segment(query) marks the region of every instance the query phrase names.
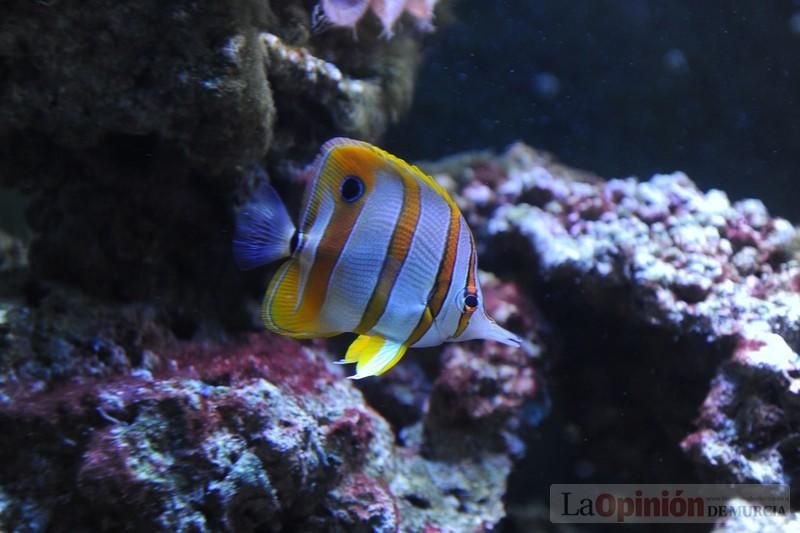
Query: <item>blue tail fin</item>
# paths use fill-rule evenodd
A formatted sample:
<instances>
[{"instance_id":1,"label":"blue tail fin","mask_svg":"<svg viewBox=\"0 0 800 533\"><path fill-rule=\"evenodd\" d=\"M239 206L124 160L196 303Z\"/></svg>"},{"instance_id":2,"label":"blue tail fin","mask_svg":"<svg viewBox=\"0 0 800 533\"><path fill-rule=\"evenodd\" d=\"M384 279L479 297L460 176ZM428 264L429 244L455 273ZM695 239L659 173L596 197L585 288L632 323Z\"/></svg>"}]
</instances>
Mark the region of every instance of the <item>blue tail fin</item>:
<instances>
[{"instance_id":1,"label":"blue tail fin","mask_svg":"<svg viewBox=\"0 0 800 533\"><path fill-rule=\"evenodd\" d=\"M261 182L251 198L238 211L233 247L234 259L240 269L246 270L255 268L291 255L291 241L296 229L282 201L275 190L264 182Z\"/></svg>"}]
</instances>

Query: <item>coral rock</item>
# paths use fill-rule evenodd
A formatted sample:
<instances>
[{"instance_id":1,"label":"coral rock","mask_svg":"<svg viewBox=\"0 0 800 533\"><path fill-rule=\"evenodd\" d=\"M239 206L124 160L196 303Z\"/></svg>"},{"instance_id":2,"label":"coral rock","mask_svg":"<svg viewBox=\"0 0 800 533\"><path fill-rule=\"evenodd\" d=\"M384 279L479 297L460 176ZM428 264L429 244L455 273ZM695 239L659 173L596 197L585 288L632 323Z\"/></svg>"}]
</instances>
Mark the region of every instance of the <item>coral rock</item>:
<instances>
[{"instance_id":1,"label":"coral rock","mask_svg":"<svg viewBox=\"0 0 800 533\"><path fill-rule=\"evenodd\" d=\"M229 266L231 214L243 169L266 158L269 167L307 162L325 140L341 134L374 141L410 107L420 44L410 32L386 41L375 28L362 32L359 41L333 33L311 34L309 2L296 0L199 3L181 0L167 4L151 0L132 4L91 0L81 3L41 4L11 3L4 10L0 26L0 62L3 66L0 94L0 185L27 190L32 196L27 220L33 232L29 260L34 278L66 282L95 295L122 300L159 298L169 302L173 310L207 316L225 308L220 319L227 327L247 325L240 303L246 291L242 277ZM202 246L186 246L187 236Z\"/></svg>"},{"instance_id":2,"label":"coral rock","mask_svg":"<svg viewBox=\"0 0 800 533\"><path fill-rule=\"evenodd\" d=\"M69 531L107 527L141 529L254 531L293 528L309 531L416 531L428 526L442 530L488 531L504 517L502 498L512 462L507 452L476 448L473 455L454 460L422 457L419 422L399 446L389 424L365 403L361 393L319 354L325 350L312 350L288 339L255 334L238 342L189 343L176 340L161 316L154 314L150 328L163 330L146 338L147 350L135 343L123 345L109 328L103 350L117 354L98 361L92 346L84 346L79 329L66 344L69 356L62 360L51 357L22 372L16 360L5 361L0 386L0 464L0 527L11 529ZM86 329L114 323L112 308L100 309L81 324L70 314L85 315L77 298L70 308L61 309L63 324L39 332L55 339L74 323ZM16 318L0 325L0 331L16 341L15 352L22 355L36 333L25 330ZM64 290L52 286L44 301L53 300ZM450 428L454 438L464 438L469 428ZM40 319L48 315L44 309L37 309ZM51 347L36 348L49 355Z\"/></svg>"},{"instance_id":3,"label":"coral rock","mask_svg":"<svg viewBox=\"0 0 800 533\"><path fill-rule=\"evenodd\" d=\"M482 267L514 278L532 294L542 314L549 367L548 384L559 419L548 422L564 429L547 435L548 444L569 458L570 467L530 457L520 472L555 468L548 476L579 481L734 481L795 483L800 455L792 429L798 416L797 350L800 345L800 263L795 257L796 229L787 221L771 216L759 200L731 202L722 190L701 191L681 172L639 180L633 178L605 180L558 165L551 156L517 143L498 157L478 153L423 166L452 191L480 242ZM470 416L489 411L485 403L464 401L452 412ZM450 390L462 392L465 383L456 379ZM451 360L464 360L457 350L450 349ZM455 365L463 374L470 365Z\"/></svg>"}]
</instances>

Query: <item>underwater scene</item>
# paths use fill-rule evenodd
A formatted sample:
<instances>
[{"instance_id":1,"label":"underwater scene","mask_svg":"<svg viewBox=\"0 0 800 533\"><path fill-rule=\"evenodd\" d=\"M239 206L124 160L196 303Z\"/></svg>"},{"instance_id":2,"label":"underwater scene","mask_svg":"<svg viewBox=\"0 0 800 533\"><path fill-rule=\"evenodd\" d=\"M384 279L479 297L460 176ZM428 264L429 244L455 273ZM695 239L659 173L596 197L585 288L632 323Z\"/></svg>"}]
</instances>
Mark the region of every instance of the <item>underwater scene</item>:
<instances>
[{"instance_id":1,"label":"underwater scene","mask_svg":"<svg viewBox=\"0 0 800 533\"><path fill-rule=\"evenodd\" d=\"M800 531L800 111L800 0L217 0L6 0L0 3L0 532L252 532L555 533L621 531L763 532Z\"/></svg>"}]
</instances>

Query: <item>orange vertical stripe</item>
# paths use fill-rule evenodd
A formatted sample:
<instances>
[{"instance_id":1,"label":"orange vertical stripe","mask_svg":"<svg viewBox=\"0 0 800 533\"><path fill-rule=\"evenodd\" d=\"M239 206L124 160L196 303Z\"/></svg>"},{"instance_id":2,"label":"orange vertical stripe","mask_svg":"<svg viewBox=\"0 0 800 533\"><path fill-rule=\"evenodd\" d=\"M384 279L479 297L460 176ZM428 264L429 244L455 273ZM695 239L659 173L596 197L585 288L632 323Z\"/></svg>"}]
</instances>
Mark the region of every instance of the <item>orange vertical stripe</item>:
<instances>
[{"instance_id":1,"label":"orange vertical stripe","mask_svg":"<svg viewBox=\"0 0 800 533\"><path fill-rule=\"evenodd\" d=\"M411 346L422 338L438 315L442 308L451 283L456 259L461 221L460 213L455 205L448 202L450 213L447 238L445 243L445 251L441 258L437 275L425 312L405 344Z\"/></svg>"},{"instance_id":2,"label":"orange vertical stripe","mask_svg":"<svg viewBox=\"0 0 800 533\"><path fill-rule=\"evenodd\" d=\"M476 255L474 239L470 231L470 255L468 271L466 283L466 291L472 293L476 292L475 267L475 255ZM456 337L460 336L465 330L474 311L474 309L468 309L462 311L457 328L453 336Z\"/></svg>"},{"instance_id":3,"label":"orange vertical stripe","mask_svg":"<svg viewBox=\"0 0 800 533\"><path fill-rule=\"evenodd\" d=\"M388 251L383 263L380 275L361 320L359 324L354 331L360 334L365 334L373 328L380 318L385 310L389 297L410 249L413 236L420 217L420 191L419 186L415 179L401 172L404 189L403 204L392 234Z\"/></svg>"},{"instance_id":4,"label":"orange vertical stripe","mask_svg":"<svg viewBox=\"0 0 800 533\"><path fill-rule=\"evenodd\" d=\"M313 323L318 316L326 297L329 279L356 220L360 214L363 207L363 201L351 206L336 205L333 215L324 234L317 247L315 260L310 270L298 311L298 319L304 323Z\"/></svg>"},{"instance_id":5,"label":"orange vertical stripe","mask_svg":"<svg viewBox=\"0 0 800 533\"><path fill-rule=\"evenodd\" d=\"M380 168L383 164L382 160L368 148L360 144L351 144L337 143L330 146L326 143L327 152L323 152L314 163L313 169L316 174L305 199L307 203L304 215L300 226L301 232L308 233L312 227L317 217L322 196L331 193L336 200L340 197L338 188L342 179L348 175L354 175L361 178L365 186L364 196L373 188L375 176L375 169Z\"/></svg>"},{"instance_id":6,"label":"orange vertical stripe","mask_svg":"<svg viewBox=\"0 0 800 533\"><path fill-rule=\"evenodd\" d=\"M332 148L320 166L319 172L308 200L309 208L302 227L305 232L310 230L317 215L322 196L329 193L335 200L332 216L317 246L314 261L309 271L299 306L291 321L303 329L320 333L331 333L326 331L317 331L317 320L326 297L328 284L333 270L368 196L374 188L375 178L375 169L380 167L381 161L373 152L359 145L348 145L342 144ZM364 192L361 198L353 203L346 203L341 200L339 190L342 179L349 175L357 176L364 182ZM282 319L278 309L270 308L276 323Z\"/></svg>"}]
</instances>

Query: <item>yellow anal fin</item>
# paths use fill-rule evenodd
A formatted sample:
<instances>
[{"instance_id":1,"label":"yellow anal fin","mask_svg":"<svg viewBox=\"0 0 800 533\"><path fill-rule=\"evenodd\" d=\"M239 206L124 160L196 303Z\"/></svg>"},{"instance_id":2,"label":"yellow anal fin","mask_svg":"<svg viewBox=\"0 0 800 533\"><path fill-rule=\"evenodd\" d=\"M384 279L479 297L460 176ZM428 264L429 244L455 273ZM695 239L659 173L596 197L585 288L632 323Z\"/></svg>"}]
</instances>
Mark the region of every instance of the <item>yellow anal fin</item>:
<instances>
[{"instance_id":1,"label":"yellow anal fin","mask_svg":"<svg viewBox=\"0 0 800 533\"><path fill-rule=\"evenodd\" d=\"M407 349L407 345L392 341L379 336L373 336L361 335L351 344L345 356L344 362L351 363L357 362L356 373L349 379L359 379L382 374L394 366L404 354Z\"/></svg>"},{"instance_id":2,"label":"yellow anal fin","mask_svg":"<svg viewBox=\"0 0 800 533\"><path fill-rule=\"evenodd\" d=\"M359 335L355 341L350 345L346 353L343 363L357 363L362 352L370 348L370 343L372 343L371 350L378 350L383 340L381 337L377 336Z\"/></svg>"}]
</instances>

